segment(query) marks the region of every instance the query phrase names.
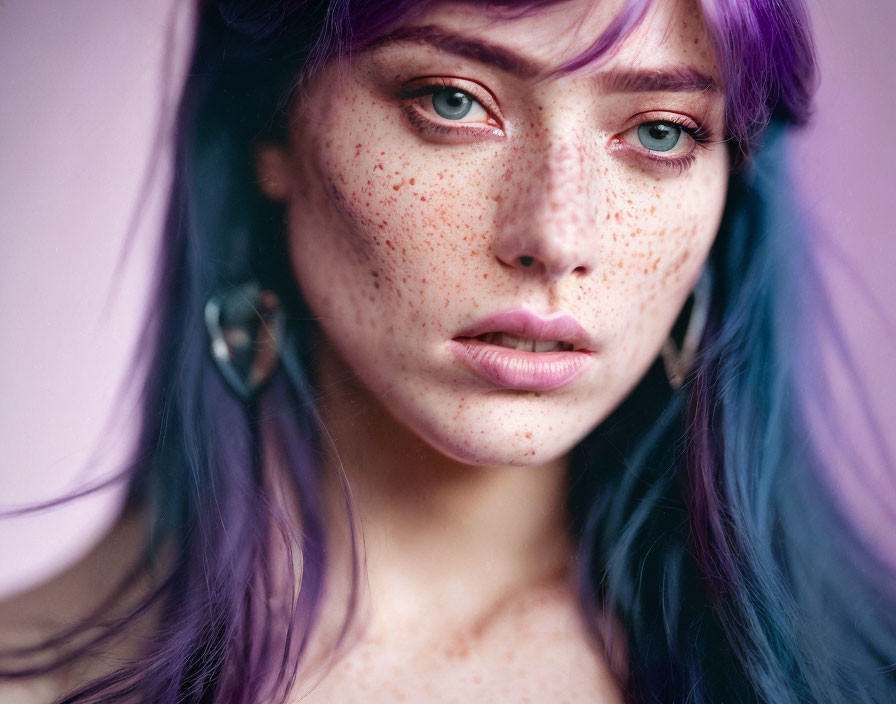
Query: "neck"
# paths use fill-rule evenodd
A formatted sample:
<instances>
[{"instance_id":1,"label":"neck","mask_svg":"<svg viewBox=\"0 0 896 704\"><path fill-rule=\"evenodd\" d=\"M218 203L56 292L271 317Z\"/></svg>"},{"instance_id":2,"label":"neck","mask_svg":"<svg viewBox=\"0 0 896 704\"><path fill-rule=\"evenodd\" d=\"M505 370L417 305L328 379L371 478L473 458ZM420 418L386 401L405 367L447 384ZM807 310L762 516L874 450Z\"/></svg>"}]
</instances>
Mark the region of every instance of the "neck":
<instances>
[{"instance_id":1,"label":"neck","mask_svg":"<svg viewBox=\"0 0 896 704\"><path fill-rule=\"evenodd\" d=\"M444 456L411 432L361 386L334 354L323 355L318 367L322 418L329 437L325 463L326 491L331 514L330 525L347 525L340 471L347 481L353 513L362 530L362 580L366 571L371 627L394 631L397 624L429 624L436 633L449 625L480 623L516 595L547 582L565 578L572 551L566 528L565 509L567 462L566 457L536 466L471 466ZM346 556L348 543L346 531L336 537L335 556Z\"/></svg>"}]
</instances>

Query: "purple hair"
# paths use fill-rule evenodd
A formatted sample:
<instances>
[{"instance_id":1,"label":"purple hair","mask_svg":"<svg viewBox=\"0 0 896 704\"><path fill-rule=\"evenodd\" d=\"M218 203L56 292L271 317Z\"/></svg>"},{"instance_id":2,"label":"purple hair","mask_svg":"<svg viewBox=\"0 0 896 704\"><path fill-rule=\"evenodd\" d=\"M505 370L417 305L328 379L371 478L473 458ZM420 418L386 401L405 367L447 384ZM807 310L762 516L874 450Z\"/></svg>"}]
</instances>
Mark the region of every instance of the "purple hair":
<instances>
[{"instance_id":1,"label":"purple hair","mask_svg":"<svg viewBox=\"0 0 896 704\"><path fill-rule=\"evenodd\" d=\"M817 289L778 155L785 127L806 122L816 78L812 41L802 0L704 0L708 31L722 70L729 147L741 167L732 178L724 220L709 261L714 270L713 303L695 374L674 393L656 364L623 404L573 452L568 510L578 547L583 616L600 642L603 609L611 613L625 628L628 669L619 675L631 701L645 702L880 702L896 700L892 668L896 651L893 600L879 585L880 566L869 555L858 561L855 541L817 477L818 466L797 400L792 317L799 287ZM50 664L0 673L8 677L38 676L100 649L153 608L160 622L140 657L64 698L64 702L240 703L287 700L321 610L327 550L318 455L322 442L310 362L313 325L286 262L282 210L259 195L252 160L253 143L282 138L295 88L327 62L364 48L435 3L428 0L269 0L200 1L195 51L177 117L176 162L154 308L147 325L148 372L143 392L144 420L127 510L145 509L152 520L134 576L149 571L157 587L123 618L108 624L100 612L48 642L18 652L23 656L60 646L64 654ZM246 404L230 392L210 356L201 312L213 291L251 278L278 292L288 313L282 366L258 401ZM588 50L557 70L568 72L604 56L642 20L650 0L632 0ZM298 502L298 525L285 513L261 478L272 463ZM495 13L530 14L555 1L489 2ZM866 576L844 577L841 564L861 565ZM266 597L296 593L295 602L275 606ZM294 549L302 570L275 569L292 563ZM826 550L810 546L818 535L826 536ZM128 583L107 601L117 603ZM156 560L163 548L170 562ZM99 633L83 646L83 635Z\"/></svg>"}]
</instances>

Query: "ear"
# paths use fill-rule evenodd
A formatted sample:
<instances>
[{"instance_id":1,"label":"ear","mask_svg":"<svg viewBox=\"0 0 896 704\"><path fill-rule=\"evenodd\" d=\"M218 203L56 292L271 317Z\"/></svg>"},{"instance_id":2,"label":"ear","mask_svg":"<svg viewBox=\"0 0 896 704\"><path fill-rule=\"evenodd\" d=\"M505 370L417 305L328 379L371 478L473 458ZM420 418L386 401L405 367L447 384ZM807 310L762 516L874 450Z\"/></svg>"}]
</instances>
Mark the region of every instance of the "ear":
<instances>
[{"instance_id":1,"label":"ear","mask_svg":"<svg viewBox=\"0 0 896 704\"><path fill-rule=\"evenodd\" d=\"M266 142L258 145L255 149L255 164L259 187L262 193L272 200L283 201L288 198L290 191L290 172L287 152L284 146L271 142Z\"/></svg>"}]
</instances>

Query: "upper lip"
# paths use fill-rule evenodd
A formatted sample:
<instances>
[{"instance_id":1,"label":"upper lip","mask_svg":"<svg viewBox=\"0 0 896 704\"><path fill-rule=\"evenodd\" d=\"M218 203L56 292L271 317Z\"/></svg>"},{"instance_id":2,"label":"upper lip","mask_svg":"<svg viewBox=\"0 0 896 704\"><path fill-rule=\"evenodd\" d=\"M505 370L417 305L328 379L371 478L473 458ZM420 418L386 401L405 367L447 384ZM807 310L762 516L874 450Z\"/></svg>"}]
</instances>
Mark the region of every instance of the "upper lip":
<instances>
[{"instance_id":1,"label":"upper lip","mask_svg":"<svg viewBox=\"0 0 896 704\"><path fill-rule=\"evenodd\" d=\"M591 339L583 327L572 316L565 314L542 315L521 307L516 307L491 314L478 320L462 330L456 337L475 337L488 333L506 333L517 337L539 341L556 341L571 344L574 350L590 350L593 346Z\"/></svg>"}]
</instances>

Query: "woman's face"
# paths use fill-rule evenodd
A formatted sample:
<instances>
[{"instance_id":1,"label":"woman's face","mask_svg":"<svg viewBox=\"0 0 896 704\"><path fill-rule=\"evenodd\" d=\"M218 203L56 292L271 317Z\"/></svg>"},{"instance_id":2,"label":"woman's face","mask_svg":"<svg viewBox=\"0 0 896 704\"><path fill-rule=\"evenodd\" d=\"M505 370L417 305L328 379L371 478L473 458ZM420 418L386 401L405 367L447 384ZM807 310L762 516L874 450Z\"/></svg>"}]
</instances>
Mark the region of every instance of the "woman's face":
<instances>
[{"instance_id":1,"label":"woman's face","mask_svg":"<svg viewBox=\"0 0 896 704\"><path fill-rule=\"evenodd\" d=\"M568 75L551 72L590 46L620 9L617 1L569 0L522 18L502 19L472 4L444 3L416 16L387 40L352 56L350 64L328 66L306 87L286 145L260 151L260 181L268 194L287 203L289 248L298 284L323 333L323 352L342 368L341 383L359 385L399 421L444 454L471 464L537 464L564 455L615 408L651 365L701 270L721 217L729 167L718 73L696 2L656 2L643 23L606 58Z\"/></svg>"}]
</instances>

